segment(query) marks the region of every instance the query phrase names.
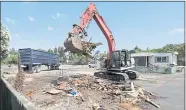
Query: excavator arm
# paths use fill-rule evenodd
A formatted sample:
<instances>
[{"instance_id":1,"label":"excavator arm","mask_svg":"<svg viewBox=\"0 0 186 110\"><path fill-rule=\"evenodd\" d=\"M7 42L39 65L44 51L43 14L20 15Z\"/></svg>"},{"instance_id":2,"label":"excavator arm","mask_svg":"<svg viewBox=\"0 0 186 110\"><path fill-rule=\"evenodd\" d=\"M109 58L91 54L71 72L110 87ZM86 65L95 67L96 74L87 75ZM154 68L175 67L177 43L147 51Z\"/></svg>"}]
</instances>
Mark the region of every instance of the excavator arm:
<instances>
[{"instance_id":1,"label":"excavator arm","mask_svg":"<svg viewBox=\"0 0 186 110\"><path fill-rule=\"evenodd\" d=\"M107 40L109 49L109 53L113 51L115 51L115 41L111 31L106 24L102 16L100 16L97 12L94 17L93 15L93 17L94 19L103 33Z\"/></svg>"},{"instance_id":2,"label":"excavator arm","mask_svg":"<svg viewBox=\"0 0 186 110\"><path fill-rule=\"evenodd\" d=\"M85 10L80 18L81 20L80 25L75 24L74 23L72 32L69 33L69 37L67 39L64 44L66 48L66 51L70 51L75 53L86 53L87 48L90 48L90 46L87 47L87 44L85 47L85 41L83 45L81 39L84 38L86 35L87 37L86 26L87 28L89 24L92 19L94 19L103 33L107 40L109 49L109 53L115 50L115 43L114 38L111 31L110 30L106 24L102 16L100 15L99 14L94 4L92 3L90 3L90 4L86 10Z\"/></svg>"}]
</instances>

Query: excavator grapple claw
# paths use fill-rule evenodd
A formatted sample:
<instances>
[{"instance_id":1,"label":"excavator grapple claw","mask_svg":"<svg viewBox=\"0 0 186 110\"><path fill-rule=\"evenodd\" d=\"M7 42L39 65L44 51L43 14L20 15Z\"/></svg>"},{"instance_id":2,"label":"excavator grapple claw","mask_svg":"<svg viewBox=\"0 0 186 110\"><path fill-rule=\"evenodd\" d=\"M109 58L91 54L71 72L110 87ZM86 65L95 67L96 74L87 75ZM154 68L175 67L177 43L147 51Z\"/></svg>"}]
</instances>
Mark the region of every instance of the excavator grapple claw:
<instances>
[{"instance_id":1,"label":"excavator grapple claw","mask_svg":"<svg viewBox=\"0 0 186 110\"><path fill-rule=\"evenodd\" d=\"M103 44L99 42L100 43L94 43L80 40L83 39L78 35L70 33L69 34L69 35L67 39L66 39L64 43L65 49L64 51L66 52L69 51L72 53L81 53L85 56L89 57L90 58L94 58L90 55L92 50L98 46L103 45Z\"/></svg>"}]
</instances>

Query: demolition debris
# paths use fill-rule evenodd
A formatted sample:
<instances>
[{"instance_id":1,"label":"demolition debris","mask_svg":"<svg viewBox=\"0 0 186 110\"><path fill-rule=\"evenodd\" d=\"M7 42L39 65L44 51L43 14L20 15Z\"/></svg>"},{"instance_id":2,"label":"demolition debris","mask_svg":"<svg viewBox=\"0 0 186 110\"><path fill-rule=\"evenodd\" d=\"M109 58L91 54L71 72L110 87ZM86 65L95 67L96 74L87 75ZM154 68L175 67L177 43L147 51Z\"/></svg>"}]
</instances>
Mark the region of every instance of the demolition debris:
<instances>
[{"instance_id":1,"label":"demolition debris","mask_svg":"<svg viewBox=\"0 0 186 110\"><path fill-rule=\"evenodd\" d=\"M44 89L41 93L37 94L38 99L39 98L39 94L46 98L42 101L40 101L34 100L33 96L35 95L34 92L29 91L27 94L27 97L38 106L38 110L42 110L45 109L50 110L60 108L73 109L82 110L86 109L87 110L109 110L118 108L119 109L126 109L131 108L131 110L141 110L145 108L147 108L147 106L153 106L157 108L161 107L160 106L151 100L154 100L157 96L153 93L147 91L140 87L136 87L134 83L132 82L124 83L120 83L108 80L98 78L94 76L88 75L74 75L70 76L65 76L56 78L56 79L51 85ZM51 97L49 98L47 100L47 97Z\"/></svg>"}]
</instances>

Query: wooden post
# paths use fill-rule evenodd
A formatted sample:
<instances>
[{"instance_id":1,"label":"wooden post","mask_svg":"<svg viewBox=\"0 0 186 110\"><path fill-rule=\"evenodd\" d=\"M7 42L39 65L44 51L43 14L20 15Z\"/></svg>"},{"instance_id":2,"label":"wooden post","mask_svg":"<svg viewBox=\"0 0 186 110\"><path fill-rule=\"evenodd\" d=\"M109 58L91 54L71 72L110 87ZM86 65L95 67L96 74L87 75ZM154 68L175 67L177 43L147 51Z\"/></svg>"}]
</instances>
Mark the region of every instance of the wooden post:
<instances>
[{"instance_id":1,"label":"wooden post","mask_svg":"<svg viewBox=\"0 0 186 110\"><path fill-rule=\"evenodd\" d=\"M18 73L19 73L23 72L21 70L21 63L20 58L20 54L18 54Z\"/></svg>"},{"instance_id":2,"label":"wooden post","mask_svg":"<svg viewBox=\"0 0 186 110\"><path fill-rule=\"evenodd\" d=\"M88 65L88 56L85 56L85 64Z\"/></svg>"},{"instance_id":3,"label":"wooden post","mask_svg":"<svg viewBox=\"0 0 186 110\"><path fill-rule=\"evenodd\" d=\"M146 68L147 66L147 56L145 57L146 59Z\"/></svg>"}]
</instances>

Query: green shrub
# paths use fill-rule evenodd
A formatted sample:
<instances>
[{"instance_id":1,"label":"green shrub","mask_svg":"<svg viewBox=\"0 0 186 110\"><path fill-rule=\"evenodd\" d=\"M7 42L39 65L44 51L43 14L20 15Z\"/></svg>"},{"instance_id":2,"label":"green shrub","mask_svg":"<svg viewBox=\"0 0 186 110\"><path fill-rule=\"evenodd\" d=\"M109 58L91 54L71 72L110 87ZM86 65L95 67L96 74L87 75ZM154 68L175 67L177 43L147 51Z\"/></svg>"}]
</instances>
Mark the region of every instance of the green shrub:
<instances>
[{"instance_id":1,"label":"green shrub","mask_svg":"<svg viewBox=\"0 0 186 110\"><path fill-rule=\"evenodd\" d=\"M16 54L9 54L8 56L4 61L5 64L17 64L18 62L18 55Z\"/></svg>"}]
</instances>

